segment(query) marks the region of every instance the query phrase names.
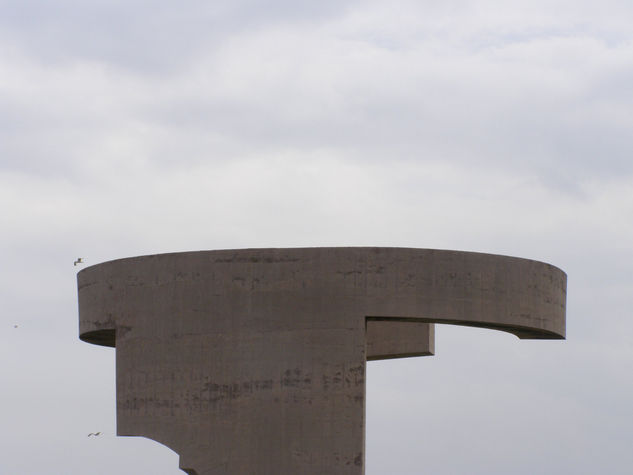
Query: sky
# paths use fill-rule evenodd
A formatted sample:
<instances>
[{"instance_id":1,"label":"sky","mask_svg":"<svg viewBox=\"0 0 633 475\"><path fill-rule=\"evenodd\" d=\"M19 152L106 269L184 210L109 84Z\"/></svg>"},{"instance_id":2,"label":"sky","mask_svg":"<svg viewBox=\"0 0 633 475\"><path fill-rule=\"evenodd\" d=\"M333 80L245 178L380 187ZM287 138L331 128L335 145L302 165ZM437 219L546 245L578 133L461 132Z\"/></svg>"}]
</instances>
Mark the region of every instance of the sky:
<instances>
[{"instance_id":1,"label":"sky","mask_svg":"<svg viewBox=\"0 0 633 475\"><path fill-rule=\"evenodd\" d=\"M82 256L86 266L121 257L178 251L258 247L379 246L451 249L517 256L551 263L568 273L567 341L528 341L497 331L437 325L435 356L376 362L367 365L366 475L628 474L633 468L633 219L633 2L621 0L441 1L365 0L269 1L0 0L0 379L0 474L179 474L177 453L149 439L115 436L114 350L79 341L75 259Z\"/></svg>"}]
</instances>

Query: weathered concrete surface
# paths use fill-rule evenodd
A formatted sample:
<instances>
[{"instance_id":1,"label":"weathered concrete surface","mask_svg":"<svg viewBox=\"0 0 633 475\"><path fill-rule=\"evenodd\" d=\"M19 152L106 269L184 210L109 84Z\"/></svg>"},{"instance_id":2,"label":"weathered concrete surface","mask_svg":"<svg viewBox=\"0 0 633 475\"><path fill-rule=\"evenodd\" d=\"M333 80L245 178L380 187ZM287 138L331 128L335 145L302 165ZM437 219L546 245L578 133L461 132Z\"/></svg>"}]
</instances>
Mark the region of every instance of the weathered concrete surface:
<instances>
[{"instance_id":1,"label":"weathered concrete surface","mask_svg":"<svg viewBox=\"0 0 633 475\"><path fill-rule=\"evenodd\" d=\"M142 435L167 445L180 455L180 467L191 474L289 474L362 475L364 466L365 365L367 360L433 354L433 322L478 326L512 332L520 338L559 339L565 336L566 275L556 267L536 261L477 253L397 248L307 248L303 249L255 249L191 252L121 259L86 268L78 274L80 338L92 343L116 347L117 411L118 435Z\"/></svg>"}]
</instances>

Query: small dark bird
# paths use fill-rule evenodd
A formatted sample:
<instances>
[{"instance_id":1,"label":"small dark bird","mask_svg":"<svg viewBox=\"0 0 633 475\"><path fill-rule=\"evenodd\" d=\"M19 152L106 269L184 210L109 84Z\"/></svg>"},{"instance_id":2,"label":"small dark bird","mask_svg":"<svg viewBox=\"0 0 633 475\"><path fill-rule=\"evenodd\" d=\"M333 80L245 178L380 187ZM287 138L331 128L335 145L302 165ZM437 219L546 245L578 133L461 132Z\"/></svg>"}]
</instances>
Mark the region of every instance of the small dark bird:
<instances>
[{"instance_id":1,"label":"small dark bird","mask_svg":"<svg viewBox=\"0 0 633 475\"><path fill-rule=\"evenodd\" d=\"M101 434L101 432L98 432L94 433L90 433L86 436L88 437L93 436L100 436Z\"/></svg>"},{"instance_id":2,"label":"small dark bird","mask_svg":"<svg viewBox=\"0 0 633 475\"><path fill-rule=\"evenodd\" d=\"M83 262L82 258L80 257L75 261L74 261L73 265L76 266L78 264L82 264Z\"/></svg>"}]
</instances>

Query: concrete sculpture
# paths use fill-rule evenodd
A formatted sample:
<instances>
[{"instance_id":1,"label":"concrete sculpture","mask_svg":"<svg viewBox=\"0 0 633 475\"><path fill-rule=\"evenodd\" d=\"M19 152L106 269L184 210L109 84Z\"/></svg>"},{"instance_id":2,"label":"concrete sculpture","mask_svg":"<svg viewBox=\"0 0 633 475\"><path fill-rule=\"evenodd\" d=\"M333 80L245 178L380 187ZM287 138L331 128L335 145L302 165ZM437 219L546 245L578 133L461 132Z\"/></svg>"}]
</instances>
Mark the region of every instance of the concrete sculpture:
<instances>
[{"instance_id":1,"label":"concrete sculpture","mask_svg":"<svg viewBox=\"0 0 633 475\"><path fill-rule=\"evenodd\" d=\"M162 443L180 454L180 467L189 474L362 475L364 471L365 362L369 360L434 354L434 322L474 326L506 331L525 339L561 339L565 337L566 275L556 267L536 261L478 253L400 248L306 248L302 249L251 249L174 253L122 259L91 266L78 273L80 339L91 343L116 347L117 435L144 436Z\"/></svg>"}]
</instances>

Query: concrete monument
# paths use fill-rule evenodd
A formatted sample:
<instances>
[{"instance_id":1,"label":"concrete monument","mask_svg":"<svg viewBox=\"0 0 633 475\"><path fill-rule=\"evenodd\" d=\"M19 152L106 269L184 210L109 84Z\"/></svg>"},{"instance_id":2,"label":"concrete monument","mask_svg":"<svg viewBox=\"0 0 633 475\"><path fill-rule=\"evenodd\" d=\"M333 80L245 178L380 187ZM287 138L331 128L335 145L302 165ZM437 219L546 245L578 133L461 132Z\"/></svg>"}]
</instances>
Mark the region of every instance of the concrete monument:
<instances>
[{"instance_id":1,"label":"concrete monument","mask_svg":"<svg viewBox=\"0 0 633 475\"><path fill-rule=\"evenodd\" d=\"M180 455L180 468L191 475L360 475L364 474L365 361L434 354L434 323L466 325L507 331L523 339L561 339L565 337L566 275L556 267L536 261L478 253L404 248L306 248L302 249L253 249L190 252L126 258L91 266L78 273L80 339L91 343L116 347L117 435L144 436L166 445Z\"/></svg>"}]
</instances>

